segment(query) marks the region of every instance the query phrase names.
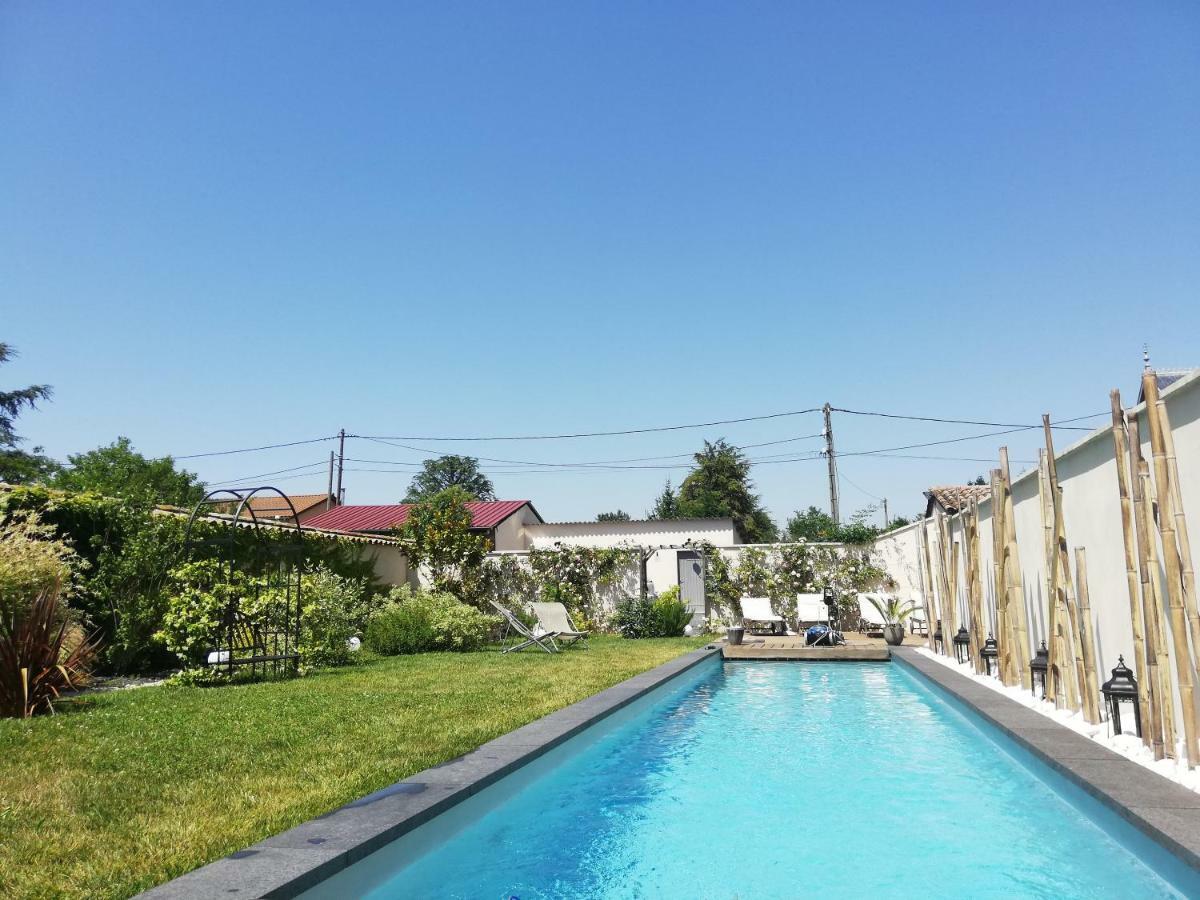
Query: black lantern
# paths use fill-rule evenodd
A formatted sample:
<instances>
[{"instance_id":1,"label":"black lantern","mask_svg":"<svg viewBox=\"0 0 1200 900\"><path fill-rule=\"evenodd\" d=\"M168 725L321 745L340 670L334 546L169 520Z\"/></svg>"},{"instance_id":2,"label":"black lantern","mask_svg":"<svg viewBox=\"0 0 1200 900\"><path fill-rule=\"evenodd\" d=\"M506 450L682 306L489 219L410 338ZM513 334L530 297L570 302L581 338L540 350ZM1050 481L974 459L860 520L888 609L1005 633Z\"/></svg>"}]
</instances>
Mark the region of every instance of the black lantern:
<instances>
[{"instance_id":1,"label":"black lantern","mask_svg":"<svg viewBox=\"0 0 1200 900\"><path fill-rule=\"evenodd\" d=\"M1122 733L1120 709L1121 702L1132 702L1137 735L1141 737L1142 733L1140 713L1140 704L1136 679L1132 670L1125 666L1123 656L1119 656L1119 665L1112 670L1112 677L1102 685L1101 690L1108 704L1114 734Z\"/></svg>"},{"instance_id":2,"label":"black lantern","mask_svg":"<svg viewBox=\"0 0 1200 900\"><path fill-rule=\"evenodd\" d=\"M936 628L933 635L934 645L935 651L939 653L944 653L944 640L942 628L942 623L941 619L937 619L936 624Z\"/></svg>"},{"instance_id":3,"label":"black lantern","mask_svg":"<svg viewBox=\"0 0 1200 900\"><path fill-rule=\"evenodd\" d=\"M990 632L988 637L980 651L980 655L984 663L986 675L998 675L999 671L998 658L998 644Z\"/></svg>"},{"instance_id":4,"label":"black lantern","mask_svg":"<svg viewBox=\"0 0 1200 900\"><path fill-rule=\"evenodd\" d=\"M1040 648L1030 663L1031 681L1031 693L1037 694L1035 688L1040 678L1041 698L1045 700L1047 693L1048 651L1044 639Z\"/></svg>"},{"instance_id":5,"label":"black lantern","mask_svg":"<svg viewBox=\"0 0 1200 900\"><path fill-rule=\"evenodd\" d=\"M960 627L953 638L954 649L957 662L962 663L969 662L970 658L969 639L969 635L964 625Z\"/></svg>"}]
</instances>

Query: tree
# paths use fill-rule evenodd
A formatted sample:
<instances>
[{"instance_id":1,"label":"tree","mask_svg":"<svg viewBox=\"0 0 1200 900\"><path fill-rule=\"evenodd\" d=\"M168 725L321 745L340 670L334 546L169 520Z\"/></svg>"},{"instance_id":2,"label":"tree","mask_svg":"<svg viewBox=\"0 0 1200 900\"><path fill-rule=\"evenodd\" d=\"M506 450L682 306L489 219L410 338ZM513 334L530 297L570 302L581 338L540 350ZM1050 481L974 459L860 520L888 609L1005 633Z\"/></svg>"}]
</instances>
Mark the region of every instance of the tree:
<instances>
[{"instance_id":1,"label":"tree","mask_svg":"<svg viewBox=\"0 0 1200 900\"><path fill-rule=\"evenodd\" d=\"M475 580L488 549L486 538L471 531L472 516L466 504L472 497L462 486L452 486L423 499L414 505L398 532L410 564L414 570L424 566L430 573L433 586L436 590L450 592L463 599L470 586L463 583Z\"/></svg>"},{"instance_id":2,"label":"tree","mask_svg":"<svg viewBox=\"0 0 1200 900\"><path fill-rule=\"evenodd\" d=\"M777 537L777 527L761 504L760 497L754 493L750 475L751 463L740 450L720 438L715 442L705 441L703 449L694 456L696 466L682 482L678 496L678 517L731 517L740 536L750 543L771 542Z\"/></svg>"},{"instance_id":3,"label":"tree","mask_svg":"<svg viewBox=\"0 0 1200 900\"><path fill-rule=\"evenodd\" d=\"M817 507L811 505L804 512L798 511L786 522L786 536L790 541L833 542L838 541L839 528L830 515Z\"/></svg>"},{"instance_id":4,"label":"tree","mask_svg":"<svg viewBox=\"0 0 1200 900\"><path fill-rule=\"evenodd\" d=\"M134 449L129 438L122 436L111 444L68 457L69 466L55 473L50 480L52 486L76 492L91 491L106 496L130 499L143 502L188 507L198 502L205 495L205 486L194 473L176 468L172 457L148 458Z\"/></svg>"},{"instance_id":5,"label":"tree","mask_svg":"<svg viewBox=\"0 0 1200 900\"><path fill-rule=\"evenodd\" d=\"M668 477L661 493L657 498L653 507L647 514L648 519L671 519L679 517L678 497Z\"/></svg>"},{"instance_id":6,"label":"tree","mask_svg":"<svg viewBox=\"0 0 1200 900\"><path fill-rule=\"evenodd\" d=\"M597 522L607 522L628 521L632 520L630 514L618 508L615 512L603 512L597 515Z\"/></svg>"},{"instance_id":7,"label":"tree","mask_svg":"<svg viewBox=\"0 0 1200 900\"><path fill-rule=\"evenodd\" d=\"M978 475L975 480L969 483L970 485L981 486L986 485L987 483L982 475Z\"/></svg>"},{"instance_id":8,"label":"tree","mask_svg":"<svg viewBox=\"0 0 1200 900\"><path fill-rule=\"evenodd\" d=\"M42 454L42 447L34 447L31 452L18 449L23 439L15 433L15 421L24 409L35 409L38 402L51 399L53 389L48 385L31 385L27 387L9 391L0 391L0 482L24 483L42 480L57 468L57 463ZM0 342L0 365L16 357L16 352L10 345Z\"/></svg>"},{"instance_id":9,"label":"tree","mask_svg":"<svg viewBox=\"0 0 1200 900\"><path fill-rule=\"evenodd\" d=\"M451 487L461 487L468 495L468 500L495 500L495 492L491 480L479 470L479 462L476 458L451 454L424 461L422 471L415 475L410 485L404 503L416 503Z\"/></svg>"}]
</instances>

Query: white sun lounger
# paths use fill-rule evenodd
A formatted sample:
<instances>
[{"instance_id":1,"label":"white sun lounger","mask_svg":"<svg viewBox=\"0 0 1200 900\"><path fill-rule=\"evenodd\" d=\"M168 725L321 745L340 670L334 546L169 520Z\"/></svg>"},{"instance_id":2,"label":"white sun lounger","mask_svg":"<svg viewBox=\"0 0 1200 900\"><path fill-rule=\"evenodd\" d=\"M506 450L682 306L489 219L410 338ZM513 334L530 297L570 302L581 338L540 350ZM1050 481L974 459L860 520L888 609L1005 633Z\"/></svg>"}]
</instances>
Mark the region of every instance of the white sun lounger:
<instances>
[{"instance_id":1,"label":"white sun lounger","mask_svg":"<svg viewBox=\"0 0 1200 900\"><path fill-rule=\"evenodd\" d=\"M786 631L786 625L783 617L774 613L771 607L770 599L765 597L742 597L740 601L741 605L743 622L769 623L774 633L777 622L782 631Z\"/></svg>"},{"instance_id":2,"label":"white sun lounger","mask_svg":"<svg viewBox=\"0 0 1200 900\"><path fill-rule=\"evenodd\" d=\"M553 633L540 629L530 629L517 617L509 610L493 600L489 602L506 621L505 631L501 641L502 645L507 639L510 631L525 638L524 641L503 649L502 653L516 652L535 645L539 647L548 653L558 652Z\"/></svg>"},{"instance_id":3,"label":"white sun lounger","mask_svg":"<svg viewBox=\"0 0 1200 900\"><path fill-rule=\"evenodd\" d=\"M579 643L584 649L588 649L588 632L577 630L565 606L560 602L534 602L529 605L542 630L553 635L556 644L561 643L564 647Z\"/></svg>"},{"instance_id":4,"label":"white sun lounger","mask_svg":"<svg viewBox=\"0 0 1200 900\"><path fill-rule=\"evenodd\" d=\"M824 601L824 597L822 593L797 594L797 619L799 623L828 623L829 617L829 607Z\"/></svg>"},{"instance_id":5,"label":"white sun lounger","mask_svg":"<svg viewBox=\"0 0 1200 900\"><path fill-rule=\"evenodd\" d=\"M909 625L910 633L915 634L927 635L929 626L928 619L923 603L923 598L921 594L917 592L913 592L911 596L911 602L914 608L908 619Z\"/></svg>"}]
</instances>

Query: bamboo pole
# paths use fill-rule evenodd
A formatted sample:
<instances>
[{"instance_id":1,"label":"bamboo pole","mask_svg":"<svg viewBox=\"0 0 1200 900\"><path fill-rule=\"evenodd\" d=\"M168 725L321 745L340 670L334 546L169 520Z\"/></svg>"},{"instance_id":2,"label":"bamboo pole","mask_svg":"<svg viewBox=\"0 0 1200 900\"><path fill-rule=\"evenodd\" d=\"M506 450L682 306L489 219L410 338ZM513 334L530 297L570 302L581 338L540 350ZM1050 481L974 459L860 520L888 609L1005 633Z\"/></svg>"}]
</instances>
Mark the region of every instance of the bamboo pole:
<instances>
[{"instance_id":1,"label":"bamboo pole","mask_svg":"<svg viewBox=\"0 0 1200 900\"><path fill-rule=\"evenodd\" d=\"M1146 746L1152 745L1151 707L1149 695L1149 672L1143 627L1144 617L1137 567L1137 553L1133 521L1133 511L1129 488L1128 457L1128 436L1119 390L1114 389L1110 394L1112 417L1112 428L1119 500L1120 501L1124 555L1134 649L1134 664L1139 674L1138 689L1143 741Z\"/></svg>"},{"instance_id":2,"label":"bamboo pole","mask_svg":"<svg viewBox=\"0 0 1200 900\"><path fill-rule=\"evenodd\" d=\"M1146 665L1147 677L1143 679L1147 686L1151 744L1155 759L1161 759L1166 755L1174 756L1174 737L1170 725L1173 709L1169 687L1169 662L1161 626L1161 605L1156 587L1157 563L1151 564L1154 549L1147 491L1148 473L1141 455L1140 431L1136 417L1131 415L1127 419L1127 447L1131 486L1131 499L1133 508L1146 649Z\"/></svg>"},{"instance_id":3,"label":"bamboo pole","mask_svg":"<svg viewBox=\"0 0 1200 900\"><path fill-rule=\"evenodd\" d=\"M1189 536L1179 480L1173 435L1165 403L1160 398L1157 405L1165 451L1176 537L1178 542L1182 572L1181 577L1186 615L1190 628L1192 652L1200 655L1200 613L1197 609L1196 584Z\"/></svg>"},{"instance_id":4,"label":"bamboo pole","mask_svg":"<svg viewBox=\"0 0 1200 900\"><path fill-rule=\"evenodd\" d=\"M944 649L952 648L953 636L957 630L956 619L956 604L953 592L951 569L953 559L948 528L945 515L939 512L936 518L939 542L938 550L940 574L941 600L940 604L943 616Z\"/></svg>"},{"instance_id":5,"label":"bamboo pole","mask_svg":"<svg viewBox=\"0 0 1200 900\"><path fill-rule=\"evenodd\" d=\"M1039 496L1043 527L1044 583L1047 611L1048 676L1052 679L1046 691L1058 709L1067 703L1060 669L1063 655L1058 625L1058 603L1057 592L1054 587L1052 573L1054 566L1053 519L1050 495L1047 456L1045 449L1040 449L1038 456Z\"/></svg>"},{"instance_id":6,"label":"bamboo pole","mask_svg":"<svg viewBox=\"0 0 1200 900\"><path fill-rule=\"evenodd\" d=\"M934 635L940 621L940 608L936 598L933 577L931 557L927 527L929 520L922 520L919 532L919 539L923 571L928 592L926 596L928 624L927 631L927 641L930 650L936 650Z\"/></svg>"},{"instance_id":7,"label":"bamboo pole","mask_svg":"<svg viewBox=\"0 0 1200 900\"><path fill-rule=\"evenodd\" d=\"M1085 548L1077 546L1075 553L1079 624L1078 640L1081 646L1084 666L1086 704L1084 708L1087 719L1091 724L1099 724L1101 718L1093 623L1091 612Z\"/></svg>"},{"instance_id":8,"label":"bamboo pole","mask_svg":"<svg viewBox=\"0 0 1200 900\"><path fill-rule=\"evenodd\" d=\"M1069 709L1077 710L1081 708L1080 690L1083 683L1083 665L1081 652L1074 644L1073 636L1077 630L1071 594L1069 563L1063 518L1062 492L1058 482L1052 432L1048 415L1043 415L1043 428L1045 437L1048 491L1052 515L1051 584L1059 607L1056 622L1064 651L1059 661L1066 687L1065 693Z\"/></svg>"},{"instance_id":9,"label":"bamboo pole","mask_svg":"<svg viewBox=\"0 0 1200 900\"><path fill-rule=\"evenodd\" d=\"M1005 508L1001 496L1002 491L999 468L990 471L990 490L992 518L993 586L996 608L994 635L998 638L1000 645L999 667L1002 681L1011 667L1011 647L1008 638L1008 594L1006 578L1004 543L1005 526L1004 521Z\"/></svg>"},{"instance_id":10,"label":"bamboo pole","mask_svg":"<svg viewBox=\"0 0 1200 900\"><path fill-rule=\"evenodd\" d=\"M1168 641L1168 630L1165 599L1166 591L1159 562L1154 515L1156 504L1154 487L1147 462L1143 458L1139 462L1139 475L1144 496L1143 510L1144 526L1147 535L1148 555L1159 662L1159 685L1166 752L1169 757L1177 758L1179 749L1175 711L1175 693L1171 676L1172 666L1171 659L1173 651Z\"/></svg>"},{"instance_id":11,"label":"bamboo pole","mask_svg":"<svg viewBox=\"0 0 1200 900\"><path fill-rule=\"evenodd\" d=\"M976 671L982 674L984 670L981 652L984 641L984 628L982 612L982 585L980 579L980 553L978 531L978 505L976 500L971 499L967 513L963 520L965 533L964 537L967 561L967 587L970 630Z\"/></svg>"},{"instance_id":12,"label":"bamboo pole","mask_svg":"<svg viewBox=\"0 0 1200 900\"><path fill-rule=\"evenodd\" d=\"M1011 657L1012 664L1011 679L1006 684L1020 684L1026 688L1030 688L1029 651L1029 638L1022 572L1019 559L1008 452L1006 447L1000 447L1000 466L1003 489L1004 506L1006 585L1009 595L1008 607L1010 622L1010 632L1009 639L1013 646Z\"/></svg>"},{"instance_id":13,"label":"bamboo pole","mask_svg":"<svg viewBox=\"0 0 1200 900\"><path fill-rule=\"evenodd\" d=\"M1185 760L1189 769L1194 768L1200 756L1200 746L1198 742L1194 685L1194 669L1188 647L1188 627L1184 602L1181 561L1176 538L1171 489L1162 424L1158 400L1157 377L1153 370L1143 373L1143 385L1152 451L1159 509L1158 529L1161 537L1167 596L1169 607L1176 671L1183 715Z\"/></svg>"}]
</instances>

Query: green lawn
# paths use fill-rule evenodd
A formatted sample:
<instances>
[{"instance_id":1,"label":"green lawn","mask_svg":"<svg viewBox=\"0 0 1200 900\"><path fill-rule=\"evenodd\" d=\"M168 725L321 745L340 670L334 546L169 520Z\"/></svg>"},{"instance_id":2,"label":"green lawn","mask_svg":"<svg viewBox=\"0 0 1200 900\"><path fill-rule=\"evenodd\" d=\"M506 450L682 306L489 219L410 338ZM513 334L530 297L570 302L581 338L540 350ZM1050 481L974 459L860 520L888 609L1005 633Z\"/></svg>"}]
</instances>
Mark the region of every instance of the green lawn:
<instances>
[{"instance_id":1,"label":"green lawn","mask_svg":"<svg viewBox=\"0 0 1200 900\"><path fill-rule=\"evenodd\" d=\"M291 681L218 688L149 688L92 696L70 705L57 715L28 721L0 720L0 895L16 897L126 897L466 751L511 730L705 643L704 639L627 640L598 636L590 649L560 654L433 654L370 660L356 666Z\"/></svg>"}]
</instances>

